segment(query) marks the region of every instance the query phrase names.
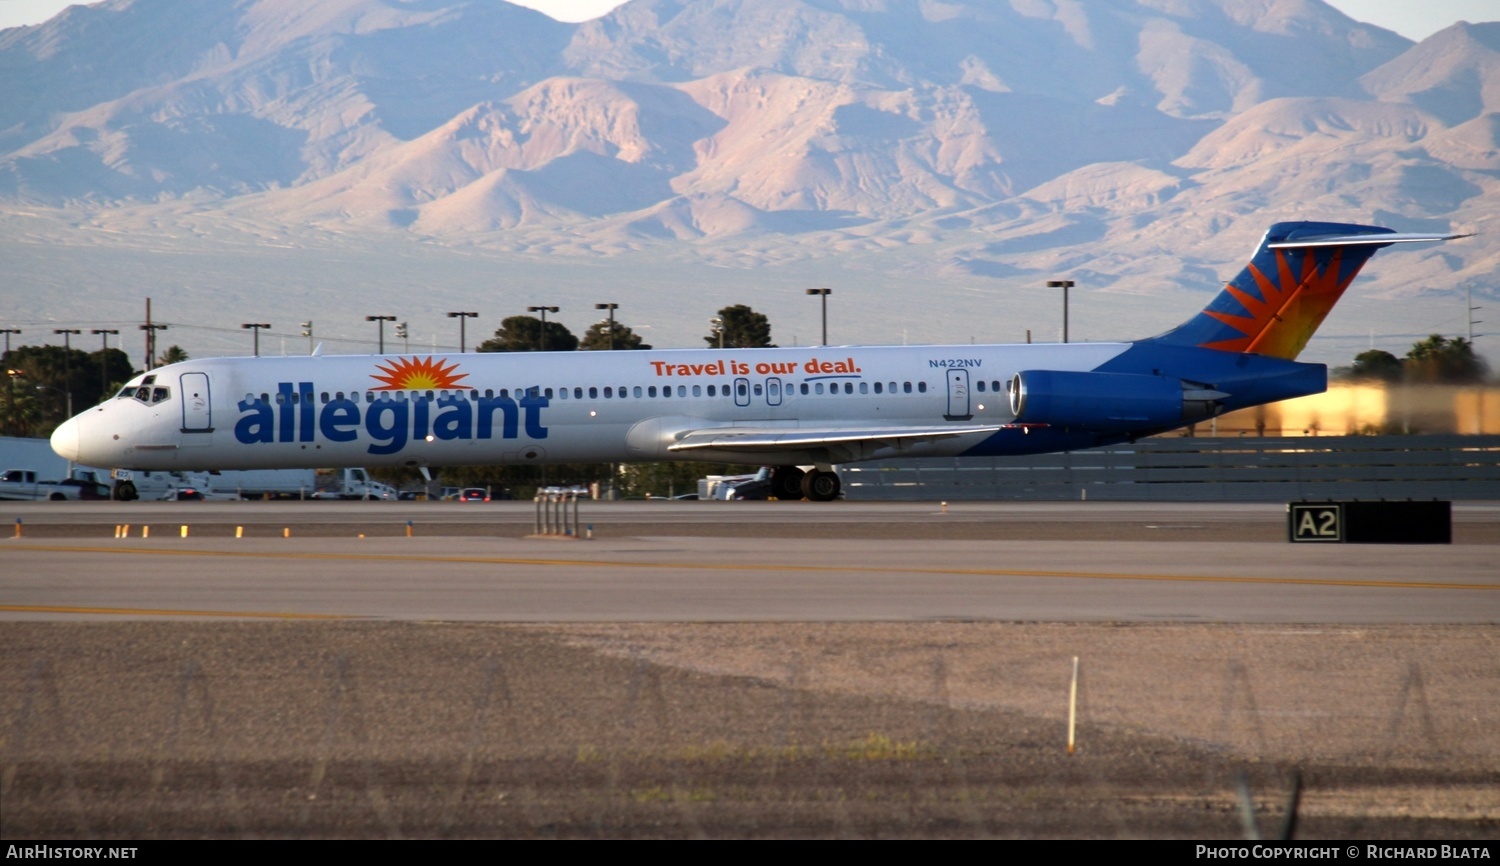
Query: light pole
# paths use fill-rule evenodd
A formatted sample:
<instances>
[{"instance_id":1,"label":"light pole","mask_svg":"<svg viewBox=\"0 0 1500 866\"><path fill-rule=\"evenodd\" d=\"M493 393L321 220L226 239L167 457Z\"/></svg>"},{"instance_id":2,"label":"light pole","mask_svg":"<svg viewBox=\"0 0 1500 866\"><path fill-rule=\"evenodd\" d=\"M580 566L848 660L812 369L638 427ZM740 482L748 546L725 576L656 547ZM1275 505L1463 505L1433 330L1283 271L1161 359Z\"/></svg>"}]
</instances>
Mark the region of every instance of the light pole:
<instances>
[{"instance_id":1,"label":"light pole","mask_svg":"<svg viewBox=\"0 0 1500 866\"><path fill-rule=\"evenodd\" d=\"M310 356L314 350L313 339L313 320L300 322L301 331L301 335L308 338L309 352Z\"/></svg>"},{"instance_id":2,"label":"light pole","mask_svg":"<svg viewBox=\"0 0 1500 866\"><path fill-rule=\"evenodd\" d=\"M708 320L711 326L712 333L716 334L718 339L718 348L722 350L724 347L724 323L722 317L715 316Z\"/></svg>"},{"instance_id":3,"label":"light pole","mask_svg":"<svg viewBox=\"0 0 1500 866\"><path fill-rule=\"evenodd\" d=\"M6 369L9 385L8 420L7 435L13 435L16 431L15 383L15 379L23 375L25 371L14 369Z\"/></svg>"},{"instance_id":4,"label":"light pole","mask_svg":"<svg viewBox=\"0 0 1500 866\"><path fill-rule=\"evenodd\" d=\"M469 318L477 318L478 312L458 311L453 312L447 312L446 316L450 318L458 318L460 326L460 353L466 352L466 320Z\"/></svg>"},{"instance_id":5,"label":"light pole","mask_svg":"<svg viewBox=\"0 0 1500 866\"><path fill-rule=\"evenodd\" d=\"M383 330L385 321L396 321L396 317L392 315L367 315L364 320L377 322L378 332L378 354L384 354Z\"/></svg>"},{"instance_id":6,"label":"light pole","mask_svg":"<svg viewBox=\"0 0 1500 866\"><path fill-rule=\"evenodd\" d=\"M156 331L167 330L169 326L164 324L155 324L149 323L138 326L141 331L146 331L147 362L146 366L148 370L156 368Z\"/></svg>"},{"instance_id":7,"label":"light pole","mask_svg":"<svg viewBox=\"0 0 1500 866\"><path fill-rule=\"evenodd\" d=\"M614 338L615 329L614 322L614 311L620 306L616 303L597 303L594 305L596 310L608 310L609 338L609 350L613 351L615 349Z\"/></svg>"},{"instance_id":8,"label":"light pole","mask_svg":"<svg viewBox=\"0 0 1500 866\"><path fill-rule=\"evenodd\" d=\"M811 288L804 290L807 295L821 296L822 318L822 338L821 345L826 346L828 341L827 334L827 296L832 293L830 288Z\"/></svg>"},{"instance_id":9,"label":"light pole","mask_svg":"<svg viewBox=\"0 0 1500 866\"><path fill-rule=\"evenodd\" d=\"M10 383L8 409L9 416L7 430L8 434L14 432L15 411L14 406L15 397L14 388L14 375L10 375ZM9 361L9 356L11 349L10 339L12 334L19 334L23 331L18 328L2 328L0 332L4 334L5 344L5 361Z\"/></svg>"},{"instance_id":10,"label":"light pole","mask_svg":"<svg viewBox=\"0 0 1500 866\"><path fill-rule=\"evenodd\" d=\"M38 391L50 391L61 394L65 397L65 404L68 418L73 417L73 404L71 392L62 390L52 386L38 385L33 385L34 389Z\"/></svg>"},{"instance_id":11,"label":"light pole","mask_svg":"<svg viewBox=\"0 0 1500 866\"><path fill-rule=\"evenodd\" d=\"M102 340L101 357L101 398L108 397L108 382L107 365L108 335L119 335L118 329L92 329L91 333L101 335Z\"/></svg>"},{"instance_id":12,"label":"light pole","mask_svg":"<svg viewBox=\"0 0 1500 866\"><path fill-rule=\"evenodd\" d=\"M64 392L54 387L41 385L35 385L34 389L39 392L44 391L52 391L64 394L66 402L66 419L71 419L73 416L73 403L71 390ZM68 461L68 478L73 478L74 464L70 458Z\"/></svg>"},{"instance_id":13,"label":"light pole","mask_svg":"<svg viewBox=\"0 0 1500 866\"><path fill-rule=\"evenodd\" d=\"M80 329L65 329L54 329L54 334L62 334L65 339L65 352L64 356L65 366L65 372L64 383L69 411L67 417L72 418L71 407L72 403L70 362L71 358L70 335L83 333Z\"/></svg>"},{"instance_id":14,"label":"light pole","mask_svg":"<svg viewBox=\"0 0 1500 866\"><path fill-rule=\"evenodd\" d=\"M1062 342L1066 343L1069 342L1069 332L1068 301L1069 289L1075 286L1075 282L1071 280L1049 280L1046 285L1050 288L1063 288L1063 337Z\"/></svg>"},{"instance_id":15,"label":"light pole","mask_svg":"<svg viewBox=\"0 0 1500 866\"><path fill-rule=\"evenodd\" d=\"M258 357L259 353L258 344L259 331L262 329L270 329L271 325L267 323L241 323L242 329L249 329L253 331L254 337L253 346L254 356Z\"/></svg>"},{"instance_id":16,"label":"light pole","mask_svg":"<svg viewBox=\"0 0 1500 866\"><path fill-rule=\"evenodd\" d=\"M65 397L66 415L69 419L73 417L73 403L71 391L64 391L55 387L42 385L34 385L33 387L37 392L46 391L51 391L61 394ZM72 467L70 462L69 474L71 477L71 471ZM9 371L12 372L24 372L22 371Z\"/></svg>"},{"instance_id":17,"label":"light pole","mask_svg":"<svg viewBox=\"0 0 1500 866\"><path fill-rule=\"evenodd\" d=\"M540 345L539 351L546 351L546 331L545 329L547 312L559 312L560 308L556 306L527 306L528 312L539 312L541 322Z\"/></svg>"},{"instance_id":18,"label":"light pole","mask_svg":"<svg viewBox=\"0 0 1500 866\"><path fill-rule=\"evenodd\" d=\"M1472 305L1472 282L1466 288L1466 299L1467 341L1472 344L1475 336L1473 330L1474 324L1481 324L1483 320L1476 320L1473 314L1483 308Z\"/></svg>"},{"instance_id":19,"label":"light pole","mask_svg":"<svg viewBox=\"0 0 1500 866\"><path fill-rule=\"evenodd\" d=\"M396 325L396 336L403 340L403 354L409 354L409 332L408 323L401 322Z\"/></svg>"}]
</instances>

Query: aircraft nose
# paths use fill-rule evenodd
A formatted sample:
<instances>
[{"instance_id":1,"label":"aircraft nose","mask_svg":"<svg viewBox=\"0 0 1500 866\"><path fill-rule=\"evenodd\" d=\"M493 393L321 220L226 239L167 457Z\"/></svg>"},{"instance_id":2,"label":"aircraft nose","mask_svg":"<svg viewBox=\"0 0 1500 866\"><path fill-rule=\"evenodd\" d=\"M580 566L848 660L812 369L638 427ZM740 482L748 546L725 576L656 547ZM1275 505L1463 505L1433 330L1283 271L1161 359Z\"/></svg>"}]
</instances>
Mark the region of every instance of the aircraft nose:
<instances>
[{"instance_id":1,"label":"aircraft nose","mask_svg":"<svg viewBox=\"0 0 1500 866\"><path fill-rule=\"evenodd\" d=\"M64 422L56 428L50 439L51 447L55 452L69 461L78 462L80 449L80 428L79 419L75 417Z\"/></svg>"}]
</instances>

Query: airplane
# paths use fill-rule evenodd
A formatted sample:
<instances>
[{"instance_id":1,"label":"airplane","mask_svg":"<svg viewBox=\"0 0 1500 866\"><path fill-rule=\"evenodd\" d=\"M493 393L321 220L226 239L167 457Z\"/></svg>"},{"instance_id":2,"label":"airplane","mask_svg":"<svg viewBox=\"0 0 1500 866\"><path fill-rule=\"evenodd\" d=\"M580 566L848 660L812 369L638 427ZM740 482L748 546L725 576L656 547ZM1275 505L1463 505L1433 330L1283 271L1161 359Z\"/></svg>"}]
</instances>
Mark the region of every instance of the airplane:
<instances>
[{"instance_id":1,"label":"airplane","mask_svg":"<svg viewBox=\"0 0 1500 866\"><path fill-rule=\"evenodd\" d=\"M842 492L835 465L891 457L1020 455L1104 446L1169 431L1233 410L1326 391L1327 367L1294 360L1364 264L1377 250L1393 244L1450 240L1464 235L1398 232L1384 227L1320 222L1280 222L1271 226L1247 265L1202 311L1162 335L1133 342L666 350L324 356L205 359L169 364L134 377L117 395L61 424L50 439L55 452L80 464L134 470L207 470L368 466L434 466L683 460L772 466L773 495L782 500L832 501Z\"/></svg>"}]
</instances>

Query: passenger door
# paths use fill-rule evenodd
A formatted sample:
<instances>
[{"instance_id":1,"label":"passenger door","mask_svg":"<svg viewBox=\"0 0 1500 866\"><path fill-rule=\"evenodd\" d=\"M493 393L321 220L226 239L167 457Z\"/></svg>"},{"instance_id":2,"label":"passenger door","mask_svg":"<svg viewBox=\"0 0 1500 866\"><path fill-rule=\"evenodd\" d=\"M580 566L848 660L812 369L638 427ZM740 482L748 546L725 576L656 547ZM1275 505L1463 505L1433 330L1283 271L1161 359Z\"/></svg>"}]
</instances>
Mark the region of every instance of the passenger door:
<instances>
[{"instance_id":1,"label":"passenger door","mask_svg":"<svg viewBox=\"0 0 1500 866\"><path fill-rule=\"evenodd\" d=\"M180 378L183 420L181 430L185 434L213 433L210 387L207 373L183 373ZM201 444L196 441L184 440L184 444Z\"/></svg>"},{"instance_id":2,"label":"passenger door","mask_svg":"<svg viewBox=\"0 0 1500 866\"><path fill-rule=\"evenodd\" d=\"M947 402L948 410L944 418L951 421L966 421L972 419L972 413L970 409L970 386L968 369L947 369Z\"/></svg>"}]
</instances>

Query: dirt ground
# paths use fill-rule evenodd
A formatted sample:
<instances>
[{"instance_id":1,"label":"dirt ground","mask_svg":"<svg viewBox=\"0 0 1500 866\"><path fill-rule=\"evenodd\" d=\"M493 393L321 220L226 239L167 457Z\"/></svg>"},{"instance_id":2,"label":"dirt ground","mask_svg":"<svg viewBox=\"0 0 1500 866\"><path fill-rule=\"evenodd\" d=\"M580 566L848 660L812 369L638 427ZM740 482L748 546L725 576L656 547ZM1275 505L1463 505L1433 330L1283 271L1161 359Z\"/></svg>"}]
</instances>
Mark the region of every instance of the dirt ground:
<instances>
[{"instance_id":1,"label":"dirt ground","mask_svg":"<svg viewBox=\"0 0 1500 866\"><path fill-rule=\"evenodd\" d=\"M1304 627L936 622L930 623L561 625L145 621L80 623L9 622L0 628L0 831L5 839L578 837L1129 838L1233 839L1292 832L1297 838L1492 840L1500 833L1500 649L1494 627ZM1067 752L1072 658L1080 659L1074 754Z\"/></svg>"}]
</instances>

